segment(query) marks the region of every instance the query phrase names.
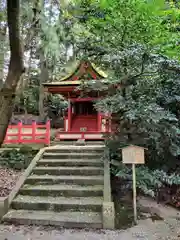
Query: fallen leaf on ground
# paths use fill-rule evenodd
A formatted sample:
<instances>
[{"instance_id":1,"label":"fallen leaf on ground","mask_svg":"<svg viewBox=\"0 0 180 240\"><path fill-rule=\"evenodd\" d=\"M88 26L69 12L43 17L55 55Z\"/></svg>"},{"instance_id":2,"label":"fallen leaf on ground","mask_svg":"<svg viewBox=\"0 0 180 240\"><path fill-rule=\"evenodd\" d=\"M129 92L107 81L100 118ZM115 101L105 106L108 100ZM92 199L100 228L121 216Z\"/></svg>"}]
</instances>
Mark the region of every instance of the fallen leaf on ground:
<instances>
[{"instance_id":1,"label":"fallen leaf on ground","mask_svg":"<svg viewBox=\"0 0 180 240\"><path fill-rule=\"evenodd\" d=\"M18 179L21 174L21 172L13 170L13 169L6 168L4 167L0 167L0 197L4 197L8 196L11 191L15 185Z\"/></svg>"}]
</instances>

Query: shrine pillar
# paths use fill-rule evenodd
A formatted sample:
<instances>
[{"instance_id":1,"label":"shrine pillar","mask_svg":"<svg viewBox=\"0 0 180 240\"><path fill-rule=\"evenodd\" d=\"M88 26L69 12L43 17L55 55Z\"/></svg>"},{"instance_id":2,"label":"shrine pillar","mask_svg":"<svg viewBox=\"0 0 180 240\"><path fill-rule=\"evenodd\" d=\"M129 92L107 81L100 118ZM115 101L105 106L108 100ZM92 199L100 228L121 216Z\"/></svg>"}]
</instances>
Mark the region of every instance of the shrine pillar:
<instances>
[{"instance_id":1,"label":"shrine pillar","mask_svg":"<svg viewBox=\"0 0 180 240\"><path fill-rule=\"evenodd\" d=\"M70 99L68 99L68 123L67 121L68 129L67 127L68 131L68 133L71 129L71 125L72 113L72 108Z\"/></svg>"},{"instance_id":2,"label":"shrine pillar","mask_svg":"<svg viewBox=\"0 0 180 240\"><path fill-rule=\"evenodd\" d=\"M101 130L102 126L101 128L102 122L102 117L100 112L97 112L98 126L98 132L101 132Z\"/></svg>"},{"instance_id":3,"label":"shrine pillar","mask_svg":"<svg viewBox=\"0 0 180 240\"><path fill-rule=\"evenodd\" d=\"M109 113L105 113L103 114L99 114L98 117L98 131L103 132L111 132L111 115Z\"/></svg>"}]
</instances>

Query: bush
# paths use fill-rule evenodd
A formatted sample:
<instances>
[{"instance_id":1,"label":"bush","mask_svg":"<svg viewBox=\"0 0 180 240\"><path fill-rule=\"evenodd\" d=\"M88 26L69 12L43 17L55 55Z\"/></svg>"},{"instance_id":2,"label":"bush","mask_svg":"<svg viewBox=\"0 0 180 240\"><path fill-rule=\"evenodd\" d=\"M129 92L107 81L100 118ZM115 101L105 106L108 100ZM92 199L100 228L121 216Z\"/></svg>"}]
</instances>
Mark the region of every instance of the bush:
<instances>
[{"instance_id":1,"label":"bush","mask_svg":"<svg viewBox=\"0 0 180 240\"><path fill-rule=\"evenodd\" d=\"M35 149L33 149L33 147L26 145L22 146L21 146L19 150L19 153L30 156L34 155L33 156L39 151Z\"/></svg>"},{"instance_id":2,"label":"bush","mask_svg":"<svg viewBox=\"0 0 180 240\"><path fill-rule=\"evenodd\" d=\"M154 197L158 195L156 194L161 188L169 186L170 187L174 185L178 186L179 184L180 186L180 175L173 173L168 175L165 171L161 170L151 170L147 167L143 166L138 166L140 167L136 167L137 187L141 192L152 197ZM113 175L117 176L122 179L127 181L127 182L131 181L132 177L132 170L130 166L124 165L121 162L118 167L116 166L112 166L112 171ZM132 186L132 184L128 184L126 185L128 188Z\"/></svg>"},{"instance_id":3,"label":"bush","mask_svg":"<svg viewBox=\"0 0 180 240\"><path fill-rule=\"evenodd\" d=\"M17 170L19 170L26 169L37 152L36 150L33 150L29 147L23 147L18 150L16 149L10 150L6 150L0 154L0 165L3 166Z\"/></svg>"}]
</instances>

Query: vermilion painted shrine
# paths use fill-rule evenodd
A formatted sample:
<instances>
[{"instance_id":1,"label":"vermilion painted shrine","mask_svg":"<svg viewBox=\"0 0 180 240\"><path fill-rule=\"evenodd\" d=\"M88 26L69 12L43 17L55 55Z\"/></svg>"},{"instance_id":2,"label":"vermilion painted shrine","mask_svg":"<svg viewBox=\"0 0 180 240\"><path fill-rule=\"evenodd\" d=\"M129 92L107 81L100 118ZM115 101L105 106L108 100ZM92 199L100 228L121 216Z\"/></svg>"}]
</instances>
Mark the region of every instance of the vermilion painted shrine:
<instances>
[{"instance_id":1,"label":"vermilion painted shrine","mask_svg":"<svg viewBox=\"0 0 180 240\"><path fill-rule=\"evenodd\" d=\"M100 113L95 110L94 105L94 101L98 100L102 96L101 92L92 90L84 95L83 90L77 90L78 86L82 86L81 85L83 81L101 81L108 77L105 73L97 68L94 64L87 60L83 60L77 63L76 69L72 73L67 76L63 78L58 82L47 83L43 84L45 91L54 94L60 94L64 96L68 101L68 108L67 115L64 120L64 131L58 131L56 137L56 138L61 139L82 139L94 140L103 139L103 133L111 132L111 122L109 114Z\"/></svg>"}]
</instances>

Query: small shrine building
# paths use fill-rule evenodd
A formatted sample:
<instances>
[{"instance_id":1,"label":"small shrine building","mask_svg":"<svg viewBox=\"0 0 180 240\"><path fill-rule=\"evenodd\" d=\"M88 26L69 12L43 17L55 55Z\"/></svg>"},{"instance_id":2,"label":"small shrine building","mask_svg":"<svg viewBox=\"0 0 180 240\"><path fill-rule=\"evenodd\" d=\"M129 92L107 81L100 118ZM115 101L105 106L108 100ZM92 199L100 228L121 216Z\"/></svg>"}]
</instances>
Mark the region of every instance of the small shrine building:
<instances>
[{"instance_id":1,"label":"small shrine building","mask_svg":"<svg viewBox=\"0 0 180 240\"><path fill-rule=\"evenodd\" d=\"M80 88L84 82L89 81L103 81L108 77L105 73L97 68L93 63L87 60L80 60L77 64L73 72L67 76L63 77L60 81L56 82L46 83L43 84L45 91L52 94L59 94L63 95L68 102L68 107L67 114L64 118L64 130L58 130L56 136L57 139L64 140L74 140L78 139L95 140L99 140L103 139L105 133L111 132L111 122L109 114L99 112L94 108L94 104L99 98L103 97L103 92L91 90L86 92Z\"/></svg>"}]
</instances>

